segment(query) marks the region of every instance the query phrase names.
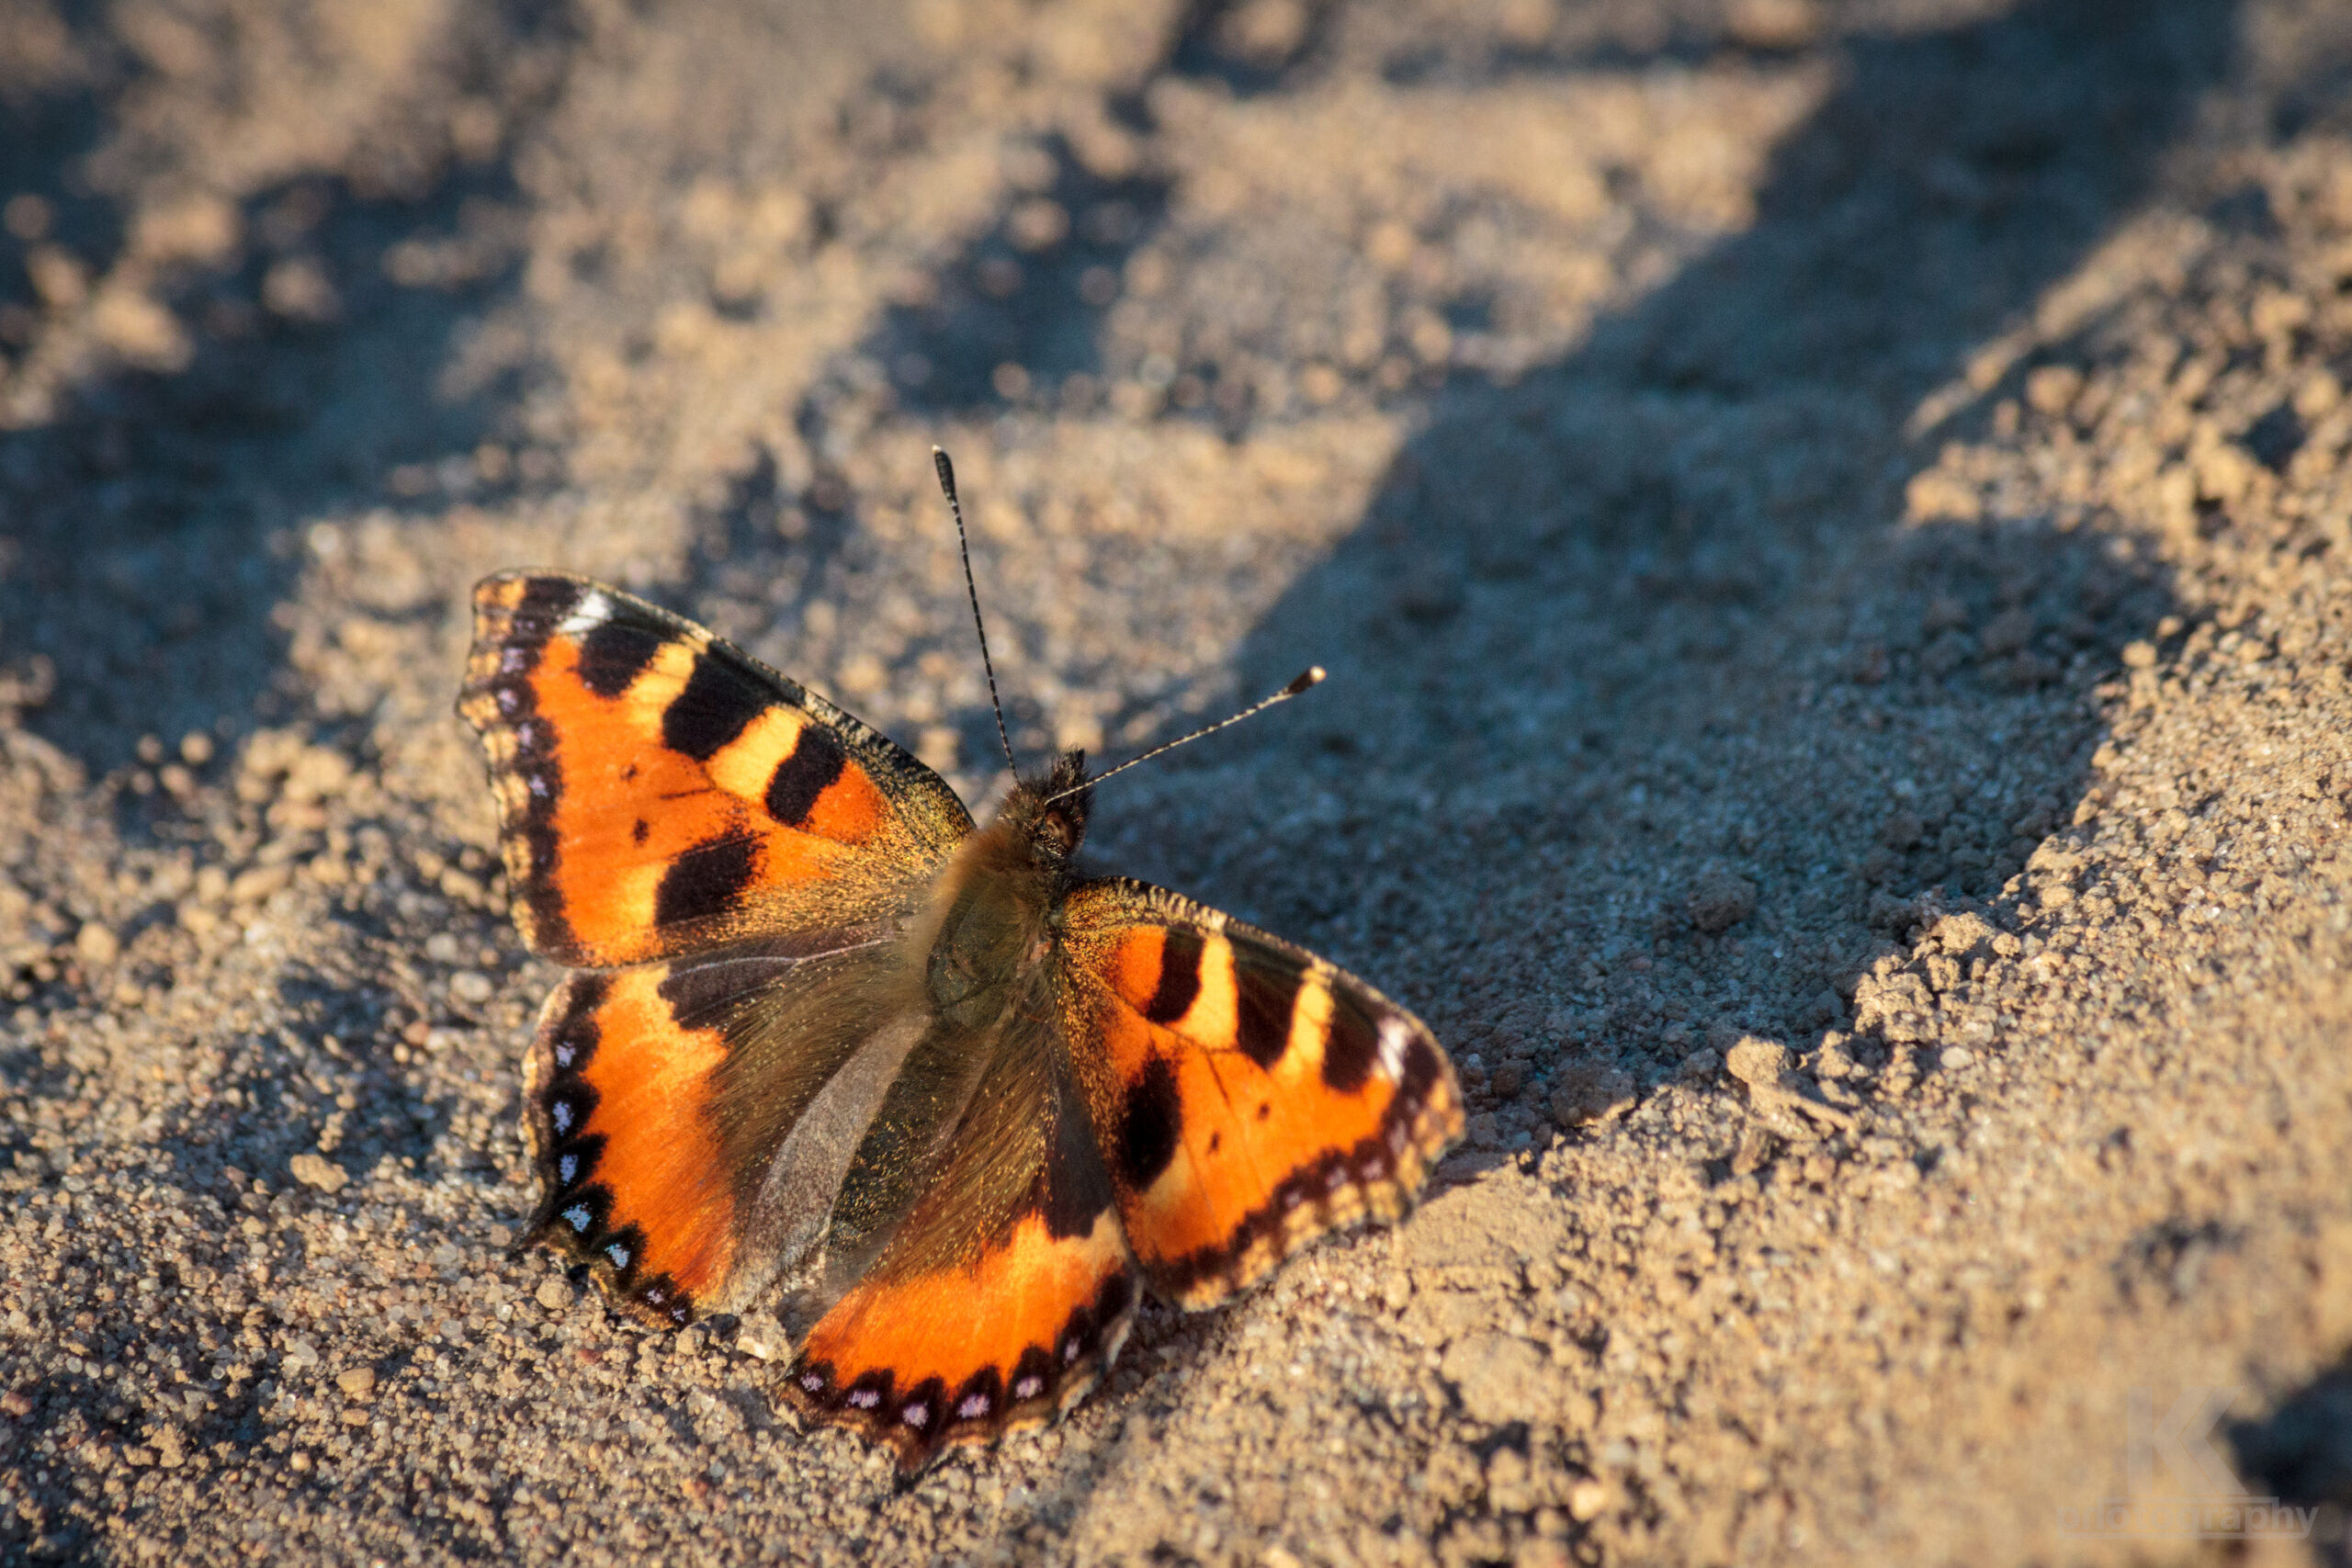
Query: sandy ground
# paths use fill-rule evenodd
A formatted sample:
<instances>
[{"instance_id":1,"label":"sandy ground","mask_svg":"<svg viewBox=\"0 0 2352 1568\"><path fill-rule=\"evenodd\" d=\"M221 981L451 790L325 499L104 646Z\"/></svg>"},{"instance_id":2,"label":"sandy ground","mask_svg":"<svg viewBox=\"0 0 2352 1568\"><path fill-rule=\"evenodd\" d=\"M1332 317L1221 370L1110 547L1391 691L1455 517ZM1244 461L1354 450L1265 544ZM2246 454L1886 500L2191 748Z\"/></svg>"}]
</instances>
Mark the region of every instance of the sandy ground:
<instances>
[{"instance_id":1,"label":"sandy ground","mask_svg":"<svg viewBox=\"0 0 2352 1568\"><path fill-rule=\"evenodd\" d=\"M2352 10L2328 0L806 0L792 6L372 0L0 0L0 1554L42 1561L1114 1562L1305 1563L2343 1562L2352 1492ZM800 1433L765 1393L776 1330L758 1316L666 1337L623 1325L546 1258L503 1255L529 1200L515 1115L525 1021L551 980L507 926L479 758L451 711L476 576L537 563L607 576L714 625L917 748L976 800L1002 784L927 444L958 457L1017 739L1124 752L1320 660L1335 678L1313 697L1109 788L1096 809L1097 853L1329 952L1424 1012L1464 1065L1473 1130L1409 1225L1323 1247L1226 1311L1146 1314L1114 1378L1065 1423L895 1485L886 1459L837 1433ZM2309 1544L2067 1534L2103 1503L2239 1490L2316 1511Z\"/></svg>"}]
</instances>

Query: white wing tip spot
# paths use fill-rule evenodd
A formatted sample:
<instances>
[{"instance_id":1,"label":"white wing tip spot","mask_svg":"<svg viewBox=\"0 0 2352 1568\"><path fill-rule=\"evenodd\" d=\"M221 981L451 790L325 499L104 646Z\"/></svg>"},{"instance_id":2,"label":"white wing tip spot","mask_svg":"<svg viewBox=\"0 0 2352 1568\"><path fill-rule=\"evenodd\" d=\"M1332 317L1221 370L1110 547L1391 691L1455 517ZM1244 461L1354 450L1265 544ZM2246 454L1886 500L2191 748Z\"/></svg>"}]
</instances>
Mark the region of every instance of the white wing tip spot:
<instances>
[{"instance_id":1,"label":"white wing tip spot","mask_svg":"<svg viewBox=\"0 0 2352 1568\"><path fill-rule=\"evenodd\" d=\"M574 637L610 619L614 611L611 602L601 591L591 590L583 594L571 612L559 624L558 630L565 636Z\"/></svg>"},{"instance_id":2,"label":"white wing tip spot","mask_svg":"<svg viewBox=\"0 0 2352 1568\"><path fill-rule=\"evenodd\" d=\"M1411 1031L1402 1019L1390 1013L1381 1019L1378 1029L1378 1057L1383 1073L1393 1081L1403 1077L1405 1053L1411 1040Z\"/></svg>"}]
</instances>

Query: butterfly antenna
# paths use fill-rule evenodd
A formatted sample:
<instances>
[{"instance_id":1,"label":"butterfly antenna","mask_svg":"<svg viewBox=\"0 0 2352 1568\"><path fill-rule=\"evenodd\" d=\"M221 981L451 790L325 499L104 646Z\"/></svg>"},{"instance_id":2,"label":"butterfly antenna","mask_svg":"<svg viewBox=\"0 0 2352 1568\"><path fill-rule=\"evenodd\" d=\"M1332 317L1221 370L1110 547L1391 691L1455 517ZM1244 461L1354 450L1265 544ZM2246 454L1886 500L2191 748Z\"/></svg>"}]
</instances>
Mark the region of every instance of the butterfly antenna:
<instances>
[{"instance_id":1,"label":"butterfly antenna","mask_svg":"<svg viewBox=\"0 0 2352 1568\"><path fill-rule=\"evenodd\" d=\"M967 532L951 461L945 451L934 445L933 453L935 471L955 522L962 563L996 724L1009 766L1017 773L1017 764L1002 713L970 561Z\"/></svg>"},{"instance_id":2,"label":"butterfly antenna","mask_svg":"<svg viewBox=\"0 0 2352 1568\"><path fill-rule=\"evenodd\" d=\"M1049 796L1045 805L1079 792L1181 747L1239 723L1270 707L1300 694L1325 680L1327 672L1320 665L1310 667L1280 690L1222 720L1174 739L1169 740L1081 784Z\"/></svg>"}]
</instances>

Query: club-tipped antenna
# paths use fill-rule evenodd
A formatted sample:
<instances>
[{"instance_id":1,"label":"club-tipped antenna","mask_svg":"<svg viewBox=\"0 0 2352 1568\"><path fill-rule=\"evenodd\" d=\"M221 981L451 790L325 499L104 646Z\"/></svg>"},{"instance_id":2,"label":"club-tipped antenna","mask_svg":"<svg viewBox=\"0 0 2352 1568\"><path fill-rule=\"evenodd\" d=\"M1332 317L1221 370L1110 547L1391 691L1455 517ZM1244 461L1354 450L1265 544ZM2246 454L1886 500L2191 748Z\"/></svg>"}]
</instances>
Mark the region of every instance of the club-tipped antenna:
<instances>
[{"instance_id":1,"label":"club-tipped antenna","mask_svg":"<svg viewBox=\"0 0 2352 1568\"><path fill-rule=\"evenodd\" d=\"M933 446L934 465L938 479L952 513L957 534L960 555L995 720L1009 767L1017 773L1017 764L1003 716L970 561L967 531L951 460L944 449Z\"/></svg>"},{"instance_id":2,"label":"club-tipped antenna","mask_svg":"<svg viewBox=\"0 0 2352 1568\"><path fill-rule=\"evenodd\" d=\"M1319 665L1307 669L1278 691L1228 716L1180 738L1163 743L1080 784L1048 796L1046 805L1096 784L1181 747L1238 724L1268 708L1298 695L1324 681L1328 672Z\"/></svg>"}]
</instances>

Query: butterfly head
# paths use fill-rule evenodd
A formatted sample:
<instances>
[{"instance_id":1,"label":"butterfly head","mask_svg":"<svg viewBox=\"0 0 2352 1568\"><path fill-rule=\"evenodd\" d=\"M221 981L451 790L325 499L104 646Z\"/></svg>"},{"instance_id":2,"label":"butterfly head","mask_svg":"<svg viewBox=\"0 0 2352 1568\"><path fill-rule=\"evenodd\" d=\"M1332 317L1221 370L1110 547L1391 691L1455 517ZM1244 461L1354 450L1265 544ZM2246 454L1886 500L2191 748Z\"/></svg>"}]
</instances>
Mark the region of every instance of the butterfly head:
<instances>
[{"instance_id":1,"label":"butterfly head","mask_svg":"<svg viewBox=\"0 0 2352 1568\"><path fill-rule=\"evenodd\" d=\"M1062 860L1073 855L1082 842L1093 792L1085 773L1085 752L1073 749L1059 755L1045 779L1022 782L1007 804L1006 814L1029 841L1050 859Z\"/></svg>"}]
</instances>

